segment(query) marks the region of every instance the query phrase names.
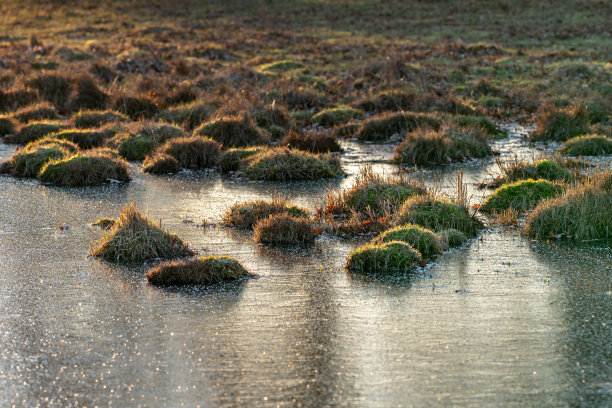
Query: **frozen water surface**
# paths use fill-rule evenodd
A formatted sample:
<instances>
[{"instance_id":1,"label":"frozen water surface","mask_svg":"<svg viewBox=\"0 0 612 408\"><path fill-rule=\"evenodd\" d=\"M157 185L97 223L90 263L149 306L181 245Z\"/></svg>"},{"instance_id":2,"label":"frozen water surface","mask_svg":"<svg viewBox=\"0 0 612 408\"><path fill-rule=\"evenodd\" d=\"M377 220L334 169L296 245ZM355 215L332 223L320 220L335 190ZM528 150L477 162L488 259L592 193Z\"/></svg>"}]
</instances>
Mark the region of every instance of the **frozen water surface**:
<instances>
[{"instance_id":1,"label":"frozen water surface","mask_svg":"<svg viewBox=\"0 0 612 408\"><path fill-rule=\"evenodd\" d=\"M135 180L129 184L80 189L51 188L34 181L0 178L0 406L232 406L356 406L379 407L406 406L611 406L612 398L612 252L603 244L587 247L561 243L533 243L516 233L489 228L477 239L442 256L414 277L385 281L351 276L342 268L349 253L358 243L324 237L311 250L294 253L257 246L248 233L215 227L196 227L202 219L216 223L232 203L283 194L312 209L330 181L303 183L254 183L203 173L184 173L170 177L148 176L134 167ZM89 242L103 234L88 224L103 216L115 218L122 205L133 201L203 254L230 254L262 277L241 283L189 290L164 290L147 285L142 269L129 269L88 259ZM462 169L474 203L486 194L473 187L497 169L494 160L452 166L442 173L424 172L414 175L445 191L452 191L457 169ZM350 175L331 184L349 187L362 162L373 160L377 170L393 171L393 167L380 162L392 154L393 147L345 142L344 167ZM514 132L511 138L494 144L503 156L529 157L537 153ZM14 152L12 146L0 145L0 156L4 159Z\"/></svg>"}]
</instances>

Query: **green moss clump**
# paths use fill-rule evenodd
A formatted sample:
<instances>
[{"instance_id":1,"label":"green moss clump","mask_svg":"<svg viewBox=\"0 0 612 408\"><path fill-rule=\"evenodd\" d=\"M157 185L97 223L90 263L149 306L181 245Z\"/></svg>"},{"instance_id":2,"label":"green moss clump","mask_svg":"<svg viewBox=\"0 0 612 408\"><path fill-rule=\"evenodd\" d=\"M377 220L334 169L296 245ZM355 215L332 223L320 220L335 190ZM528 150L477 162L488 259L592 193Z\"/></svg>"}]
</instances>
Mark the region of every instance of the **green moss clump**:
<instances>
[{"instance_id":1,"label":"green moss clump","mask_svg":"<svg viewBox=\"0 0 612 408\"><path fill-rule=\"evenodd\" d=\"M276 214L260 220L254 226L254 235L253 239L257 242L265 244L283 246L308 245L313 243L317 235L312 220L306 217L295 217L288 214Z\"/></svg>"},{"instance_id":2,"label":"green moss clump","mask_svg":"<svg viewBox=\"0 0 612 408\"><path fill-rule=\"evenodd\" d=\"M408 244L419 252L423 258L429 258L441 252L440 242L438 236L431 230L415 225L407 225L399 226L389 230L386 230L377 237L374 242L383 242L400 241Z\"/></svg>"},{"instance_id":3,"label":"green moss clump","mask_svg":"<svg viewBox=\"0 0 612 408\"><path fill-rule=\"evenodd\" d=\"M595 182L569 187L562 195L541 202L530 215L525 227L525 232L530 236L539 239L545 239L554 238L560 235L580 240L587 240L608 239L612 238L612 185L609 181L611 177L608 171L607 179L608 188L606 189L603 184Z\"/></svg>"},{"instance_id":4,"label":"green moss clump","mask_svg":"<svg viewBox=\"0 0 612 408\"><path fill-rule=\"evenodd\" d=\"M438 234L440 244L442 249L447 248L452 248L460 246L469 240L469 236L464 233L455 229L448 229L440 231Z\"/></svg>"},{"instance_id":5,"label":"green moss clump","mask_svg":"<svg viewBox=\"0 0 612 408\"><path fill-rule=\"evenodd\" d=\"M176 286L199 285L207 285L238 280L256 276L247 270L235 259L227 256L208 256L188 260L170 261L162 263L149 271L144 275L150 284L158 286Z\"/></svg>"},{"instance_id":6,"label":"green moss clump","mask_svg":"<svg viewBox=\"0 0 612 408\"><path fill-rule=\"evenodd\" d=\"M563 110L552 108L546 109L538 118L538 126L535 132L530 135L531 141L564 141L588 132L590 122L588 108L582 104L571 108Z\"/></svg>"},{"instance_id":7,"label":"green moss clump","mask_svg":"<svg viewBox=\"0 0 612 408\"><path fill-rule=\"evenodd\" d=\"M143 162L143 171L148 173L157 174L163 174L176 173L180 171L182 167L178 160L171 156L167 154L161 153L155 153L151 156L148 156Z\"/></svg>"},{"instance_id":8,"label":"green moss clump","mask_svg":"<svg viewBox=\"0 0 612 408\"><path fill-rule=\"evenodd\" d=\"M42 138L53 133L55 133L65 128L62 124L54 122L32 122L23 126L22 126L18 132L5 137L4 139L6 143L20 144L24 145L31 142Z\"/></svg>"},{"instance_id":9,"label":"green moss clump","mask_svg":"<svg viewBox=\"0 0 612 408\"><path fill-rule=\"evenodd\" d=\"M232 148L222 152L218 163L219 169L223 172L238 171L243 164L244 160L264 150L266 147L249 147L247 148Z\"/></svg>"},{"instance_id":10,"label":"green moss clump","mask_svg":"<svg viewBox=\"0 0 612 408\"><path fill-rule=\"evenodd\" d=\"M153 224L149 218L140 212L133 202L121 210L118 220L109 232L101 239L93 243L89 249L92 256L111 262L124 263L132 263L160 259L168 259L189 256L194 254L182 240L175 235Z\"/></svg>"},{"instance_id":11,"label":"green moss clump","mask_svg":"<svg viewBox=\"0 0 612 408\"><path fill-rule=\"evenodd\" d=\"M112 111L106 110L108 111L81 111L73 115L72 120L75 127L80 128L96 128L111 123L125 123L131 120L125 115L119 112Z\"/></svg>"},{"instance_id":12,"label":"green moss clump","mask_svg":"<svg viewBox=\"0 0 612 408\"><path fill-rule=\"evenodd\" d=\"M203 124L195 130L195 135L207 136L222 144L225 148L250 146L267 144L270 141L268 135L255 125L249 115L245 114L242 118L228 117L222 118Z\"/></svg>"},{"instance_id":13,"label":"green moss clump","mask_svg":"<svg viewBox=\"0 0 612 408\"><path fill-rule=\"evenodd\" d=\"M286 214L294 217L305 218L309 218L309 212L305 209L294 205L288 204L286 200L275 197L272 201L265 201L261 200L237 204L233 205L224 215L222 223L227 226L245 229L251 229L260 220L267 218L272 215Z\"/></svg>"},{"instance_id":14,"label":"green moss clump","mask_svg":"<svg viewBox=\"0 0 612 408\"><path fill-rule=\"evenodd\" d=\"M526 211L532 209L541 201L550 197L556 197L564 191L562 186L543 179L537 180L530 179L520 181L510 184L506 184L497 189L492 195L488 197L480 207L480 211L487 213L499 212L510 209L521 211Z\"/></svg>"},{"instance_id":15,"label":"green moss clump","mask_svg":"<svg viewBox=\"0 0 612 408\"><path fill-rule=\"evenodd\" d=\"M129 182L131 179L129 172L128 165L124 160L114 157L110 154L102 150L100 151L93 150L79 154L76 154L66 158L49 161L43 166L37 177L43 182L61 186L87 186L103 184L113 180L124 182Z\"/></svg>"},{"instance_id":16,"label":"green moss clump","mask_svg":"<svg viewBox=\"0 0 612 408\"><path fill-rule=\"evenodd\" d=\"M474 216L469 212L468 208L452 202L435 199L428 196L416 196L406 201L399 210L396 216L396 225L411 224L415 224L432 230L437 232L448 229L456 229L470 236L475 236L482 227L482 223Z\"/></svg>"},{"instance_id":17,"label":"green moss clump","mask_svg":"<svg viewBox=\"0 0 612 408\"><path fill-rule=\"evenodd\" d=\"M334 108L325 109L319 112L313 116L313 122L318 124L322 126L327 126L329 127L337 125L346 123L354 119L363 119L363 113L359 110L354 109L347 106L339 106Z\"/></svg>"},{"instance_id":18,"label":"green moss clump","mask_svg":"<svg viewBox=\"0 0 612 408\"><path fill-rule=\"evenodd\" d=\"M347 270L354 273L381 275L388 275L396 273L408 273L413 271L421 259L419 252L406 243L402 242L394 241L376 244L368 244L352 252L349 257L346 266Z\"/></svg>"},{"instance_id":19,"label":"green moss clump","mask_svg":"<svg viewBox=\"0 0 612 408\"><path fill-rule=\"evenodd\" d=\"M576 176L562 165L558 160L552 159L542 159L532 163L521 161L516 161L502 166L502 169L505 174L506 182L510 182L529 179L543 179L551 181L561 181L570 182L576 179Z\"/></svg>"},{"instance_id":20,"label":"green moss clump","mask_svg":"<svg viewBox=\"0 0 612 408\"><path fill-rule=\"evenodd\" d=\"M135 131L119 134L109 141L109 147L116 147L121 156L130 161L140 161L150 154L161 145L172 139L184 137L183 131L178 127L171 125L163 125L155 124L142 126Z\"/></svg>"},{"instance_id":21,"label":"green moss clump","mask_svg":"<svg viewBox=\"0 0 612 408\"><path fill-rule=\"evenodd\" d=\"M245 177L255 180L281 181L298 180L313 180L325 178L332 178L340 176L344 173L342 169L338 158L330 155L318 155L297 150L292 150L285 148L275 148L262 151L252 156L244 169Z\"/></svg>"},{"instance_id":22,"label":"green moss clump","mask_svg":"<svg viewBox=\"0 0 612 408\"><path fill-rule=\"evenodd\" d=\"M588 135L580 136L567 140L558 152L566 156L593 156L608 155L612 154L612 139L608 137L599 135L590 134Z\"/></svg>"},{"instance_id":23,"label":"green moss clump","mask_svg":"<svg viewBox=\"0 0 612 408\"><path fill-rule=\"evenodd\" d=\"M405 131L412 131L422 126L428 126L435 130L439 129L440 125L438 120L430 116L422 114L416 114L408 112L403 112L399 113L390 113L377 116L364 121L354 136L363 141L384 141L390 138L392 135L401 133Z\"/></svg>"}]
</instances>

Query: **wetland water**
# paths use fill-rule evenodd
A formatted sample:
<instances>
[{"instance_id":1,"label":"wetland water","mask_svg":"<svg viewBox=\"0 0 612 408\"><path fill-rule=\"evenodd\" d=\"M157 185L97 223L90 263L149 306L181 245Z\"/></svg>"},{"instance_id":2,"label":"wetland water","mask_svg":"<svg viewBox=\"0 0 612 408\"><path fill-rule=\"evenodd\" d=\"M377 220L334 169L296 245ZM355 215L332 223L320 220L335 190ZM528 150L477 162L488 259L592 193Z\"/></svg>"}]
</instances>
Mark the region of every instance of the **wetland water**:
<instances>
[{"instance_id":1,"label":"wetland water","mask_svg":"<svg viewBox=\"0 0 612 408\"><path fill-rule=\"evenodd\" d=\"M217 227L196 227L202 219L216 223L232 203L272 196L276 192L291 196L295 203L313 207L329 182L282 184L244 182L204 173L184 173L170 177L153 177L136 170L132 184L80 189L62 189L2 176L0 185L0 406L286 406L611 406L612 400L612 251L607 247L531 242L514 232L488 228L479 238L445 254L411 279L384 282L351 276L342 269L348 254L358 243L326 237L309 251L292 253L260 247L251 241L250 234ZM87 258L90 241L103 234L88 224L103 216L116 217L122 205L132 201L202 254L230 254L262 278L192 291L163 290L147 285L141 270L122 268ZM496 167L492 162L454 166L441 175L423 173L423 180L451 191L456 169L461 168L475 203L484 195L473 187ZM393 149L348 143L343 161L350 176L334 184L349 187L362 159L383 157ZM494 145L505 156L534 154L516 136ZM14 148L0 143L2 161L10 156ZM376 165L375 170L392 169L386 165Z\"/></svg>"}]
</instances>

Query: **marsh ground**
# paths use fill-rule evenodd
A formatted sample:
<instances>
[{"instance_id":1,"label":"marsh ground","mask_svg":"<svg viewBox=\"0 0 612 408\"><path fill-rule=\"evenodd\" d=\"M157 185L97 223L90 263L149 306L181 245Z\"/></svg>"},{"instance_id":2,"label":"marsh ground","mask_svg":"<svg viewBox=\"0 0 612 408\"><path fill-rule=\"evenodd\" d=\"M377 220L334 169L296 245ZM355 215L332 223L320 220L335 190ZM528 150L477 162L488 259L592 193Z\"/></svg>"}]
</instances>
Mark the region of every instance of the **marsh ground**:
<instances>
[{"instance_id":1,"label":"marsh ground","mask_svg":"<svg viewBox=\"0 0 612 408\"><path fill-rule=\"evenodd\" d=\"M368 144L341 139L340 162L348 177L310 182L254 182L212 171L185 171L168 177L145 174L139 162L130 163L133 182L81 188L61 188L1 175L0 179L0 339L1 406L49 405L192 406L608 406L612 400L612 349L609 341L612 316L612 252L605 241L587 245L549 241L534 242L511 230L490 226L476 239L441 256L413 276L381 281L347 274L343 266L350 252L363 241L322 235L311 249L293 252L256 245L250 232L218 227L224 213L234 203L282 195L314 211L327 187L350 187L363 164L372 163L376 171L395 172L400 168L389 161L399 140L394 138L386 144ZM609 132L612 39L609 24L612 5L605 1L561 1L542 3L507 1L431 2L305 1L206 2L190 1L2 2L0 9L0 81L4 114L35 102L46 98L64 124L77 112L80 78L85 73L106 96L104 108L136 96L147 103L125 113L152 119L183 118L177 111L199 107L178 123L186 134L208 119L276 106L288 110L298 131L312 128L311 116L329 107L352 106L374 116L378 110L411 110L438 118L467 112L493 118L510 136L489 142L501 159L529 158L561 147L527 142L545 105L562 109L583 103L603 107L599 128ZM202 255L231 255L261 277L244 283L189 290L162 290L147 284L141 268L127 268L88 259L89 243L104 233L89 226L100 217L116 217L121 207L133 200ZM493 157L413 172L426 185L454 195L457 169L462 171L471 205L481 203L490 192L476 189L477 183L501 173ZM50 92L30 81L49 76L68 78L67 85ZM15 152L15 145L0 143L0 158L5 161ZM596 163L610 167L608 155ZM283 130L267 126L271 136Z\"/></svg>"}]
</instances>

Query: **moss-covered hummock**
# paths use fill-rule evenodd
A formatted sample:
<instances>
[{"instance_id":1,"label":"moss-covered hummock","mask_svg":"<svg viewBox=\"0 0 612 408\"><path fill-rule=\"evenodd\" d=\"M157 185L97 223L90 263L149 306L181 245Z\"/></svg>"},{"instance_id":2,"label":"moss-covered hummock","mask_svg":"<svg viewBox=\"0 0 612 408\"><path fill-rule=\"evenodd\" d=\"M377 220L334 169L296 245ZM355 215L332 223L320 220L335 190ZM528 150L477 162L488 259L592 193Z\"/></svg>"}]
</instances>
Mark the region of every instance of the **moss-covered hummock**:
<instances>
[{"instance_id":1,"label":"moss-covered hummock","mask_svg":"<svg viewBox=\"0 0 612 408\"><path fill-rule=\"evenodd\" d=\"M349 257L346 266L347 270L354 273L358 273L380 275L388 275L396 273L408 273L413 271L421 259L420 253L409 245L403 242L392 241L383 243L365 245L352 252Z\"/></svg>"},{"instance_id":2,"label":"moss-covered hummock","mask_svg":"<svg viewBox=\"0 0 612 408\"><path fill-rule=\"evenodd\" d=\"M480 211L487 213L498 213L505 210L511 209L519 211L526 211L535 207L538 203L544 199L557 196L563 192L563 186L543 179L536 180L531 179L527 180L523 180L510 184L506 184L497 189L494 193L485 200L483 204L479 207Z\"/></svg>"},{"instance_id":3,"label":"moss-covered hummock","mask_svg":"<svg viewBox=\"0 0 612 408\"><path fill-rule=\"evenodd\" d=\"M444 126L437 131L427 128L420 128L407 134L403 142L397 146L394 161L402 164L415 165L439 165L474 158L482 158L494 154L485 135L480 128L459 128Z\"/></svg>"},{"instance_id":4,"label":"moss-covered hummock","mask_svg":"<svg viewBox=\"0 0 612 408\"><path fill-rule=\"evenodd\" d=\"M168 123L172 123L183 127L188 130L194 129L209 119L210 115L214 112L215 107L210 104L198 102L190 104L172 107L159 113L159 117Z\"/></svg>"},{"instance_id":5,"label":"moss-covered hummock","mask_svg":"<svg viewBox=\"0 0 612 408\"><path fill-rule=\"evenodd\" d=\"M362 119L364 115L362 111L345 106L339 106L334 108L324 109L313 116L312 120L319 125L329 127L346 123L354 119Z\"/></svg>"},{"instance_id":6,"label":"moss-covered hummock","mask_svg":"<svg viewBox=\"0 0 612 408\"><path fill-rule=\"evenodd\" d=\"M564 167L558 159L541 159L534 162L516 161L504 164L500 164L505 175L505 182L511 182L520 180L535 179L543 179L551 181L561 181L570 182L576 179L576 175Z\"/></svg>"},{"instance_id":7,"label":"moss-covered hummock","mask_svg":"<svg viewBox=\"0 0 612 408\"><path fill-rule=\"evenodd\" d=\"M168 141L165 144L158 148L156 152L162 154L174 157L183 168L197 169L214 167L218 163L220 154L220 144L209 138L197 136L184 138L175 138Z\"/></svg>"},{"instance_id":8,"label":"moss-covered hummock","mask_svg":"<svg viewBox=\"0 0 612 408\"><path fill-rule=\"evenodd\" d=\"M269 141L269 136L256 126L248 114L244 114L242 118L232 117L226 117L214 120L203 124L195 130L195 135L207 136L222 144L225 148L250 146L257 145L266 145Z\"/></svg>"},{"instance_id":9,"label":"moss-covered hummock","mask_svg":"<svg viewBox=\"0 0 612 408\"><path fill-rule=\"evenodd\" d=\"M89 149L102 146L112 135L112 132L99 130L83 129L66 129L50 135L50 136L58 139L71 141L78 145L82 149Z\"/></svg>"},{"instance_id":10,"label":"moss-covered hummock","mask_svg":"<svg viewBox=\"0 0 612 408\"><path fill-rule=\"evenodd\" d=\"M37 177L43 182L61 186L89 186L103 184L112 181L129 182L131 178L129 171L128 164L122 159L116 157L104 150L91 150L64 158L49 161L43 166Z\"/></svg>"},{"instance_id":11,"label":"moss-covered hummock","mask_svg":"<svg viewBox=\"0 0 612 408\"><path fill-rule=\"evenodd\" d=\"M412 131L422 126L427 126L435 130L439 129L440 125L439 121L433 117L428 115L408 112L401 112L397 113L388 113L376 116L363 121L355 135L360 141L385 141L395 134L399 134L405 131Z\"/></svg>"},{"instance_id":12,"label":"moss-covered hummock","mask_svg":"<svg viewBox=\"0 0 612 408\"><path fill-rule=\"evenodd\" d=\"M258 67L258 70L264 72L282 72L289 71L297 69L301 69L305 67L303 63L290 60L284 60L282 61L278 61L262 65Z\"/></svg>"},{"instance_id":13,"label":"moss-covered hummock","mask_svg":"<svg viewBox=\"0 0 612 408\"><path fill-rule=\"evenodd\" d=\"M407 225L399 226L383 232L376 238L374 242L383 242L400 241L408 244L418 251L422 256L424 258L429 258L441 252L439 237L431 230L415 225Z\"/></svg>"},{"instance_id":14,"label":"moss-covered hummock","mask_svg":"<svg viewBox=\"0 0 612 408\"><path fill-rule=\"evenodd\" d=\"M245 176L253 180L281 181L300 180L313 180L325 178L332 178L340 176L344 173L340 165L340 161L337 157L329 155L318 155L297 150L292 150L285 148L273 148L265 150L250 157L244 169Z\"/></svg>"},{"instance_id":15,"label":"moss-covered hummock","mask_svg":"<svg viewBox=\"0 0 612 408\"><path fill-rule=\"evenodd\" d=\"M44 122L32 122L21 127L18 132L9 135L4 137L4 141L8 143L18 144L22 144L24 145L36 140L40 139L50 134L55 133L66 127L58 122Z\"/></svg>"},{"instance_id":16,"label":"moss-covered hummock","mask_svg":"<svg viewBox=\"0 0 612 408\"><path fill-rule=\"evenodd\" d=\"M261 200L236 204L229 209L223 217L223 225L246 229L252 228L260 220L267 218L272 215L286 214L294 217L303 218L308 218L309 214L308 210L288 203L285 199L276 197L271 201L267 201Z\"/></svg>"},{"instance_id":17,"label":"moss-covered hummock","mask_svg":"<svg viewBox=\"0 0 612 408\"><path fill-rule=\"evenodd\" d=\"M125 263L132 263L160 259L169 259L193 255L194 253L181 239L158 226L154 225L148 217L140 212L134 203L125 206L121 211L118 220L109 232L101 239L92 243L90 250L92 256L112 262Z\"/></svg>"},{"instance_id":18,"label":"moss-covered hummock","mask_svg":"<svg viewBox=\"0 0 612 408\"><path fill-rule=\"evenodd\" d=\"M589 156L612 155L612 139L606 136L590 134L577 137L567 140L559 151L562 155L569 156Z\"/></svg>"},{"instance_id":19,"label":"moss-covered hummock","mask_svg":"<svg viewBox=\"0 0 612 408\"><path fill-rule=\"evenodd\" d=\"M463 206L452 202L438 199L423 195L414 197L406 201L402 206L396 216L396 225L411 224L415 224L432 230L437 232L448 229L456 229L470 236L475 236L482 227L482 223Z\"/></svg>"},{"instance_id":20,"label":"moss-covered hummock","mask_svg":"<svg viewBox=\"0 0 612 408\"><path fill-rule=\"evenodd\" d=\"M96 128L111 123L125 123L131 120L125 115L119 112L107 110L108 111L81 111L73 115L72 122L76 128Z\"/></svg>"},{"instance_id":21,"label":"moss-covered hummock","mask_svg":"<svg viewBox=\"0 0 612 408\"><path fill-rule=\"evenodd\" d=\"M209 256L192 259L164 262L148 271L145 276L149 283L158 286L176 286L199 285L208 285L222 282L226 282L249 278L257 275L248 271L236 260L227 256Z\"/></svg>"},{"instance_id":22,"label":"moss-covered hummock","mask_svg":"<svg viewBox=\"0 0 612 408\"><path fill-rule=\"evenodd\" d=\"M313 243L317 235L312 220L306 217L295 217L286 213L284 214L276 214L260 220L254 226L254 240L258 243L282 246L309 245Z\"/></svg>"},{"instance_id":23,"label":"moss-covered hummock","mask_svg":"<svg viewBox=\"0 0 612 408\"><path fill-rule=\"evenodd\" d=\"M54 106L47 102L42 102L31 106L25 107L17 111L13 116L17 120L23 123L27 123L33 121L56 120L60 118L56 111Z\"/></svg>"},{"instance_id":24,"label":"moss-covered hummock","mask_svg":"<svg viewBox=\"0 0 612 408\"><path fill-rule=\"evenodd\" d=\"M118 134L108 141L107 145L112 148L117 148L120 155L129 161L142 161L147 155L151 154L154 150L168 141L175 138L180 138L185 136L182 130L176 126L165 124L149 124L140 126L134 130L127 132L123 132Z\"/></svg>"},{"instance_id":25,"label":"moss-covered hummock","mask_svg":"<svg viewBox=\"0 0 612 408\"><path fill-rule=\"evenodd\" d=\"M62 159L67 157L78 151L78 147L72 142L55 139L47 137L28 144L23 149L19 149L3 167L4 172L16 177L28 177L32 178L37 176L44 165L49 161Z\"/></svg>"},{"instance_id":26,"label":"moss-covered hummock","mask_svg":"<svg viewBox=\"0 0 612 408\"><path fill-rule=\"evenodd\" d=\"M547 239L562 236L582 240L612 239L612 181L612 177L609 172L587 183L568 187L564 193L557 197L542 201L533 211L528 218L524 231L530 236L540 239Z\"/></svg>"},{"instance_id":27,"label":"moss-covered hummock","mask_svg":"<svg viewBox=\"0 0 612 408\"><path fill-rule=\"evenodd\" d=\"M454 248L460 246L469 240L469 236L464 233L455 229L446 229L438 233L439 241L442 249Z\"/></svg>"}]
</instances>

